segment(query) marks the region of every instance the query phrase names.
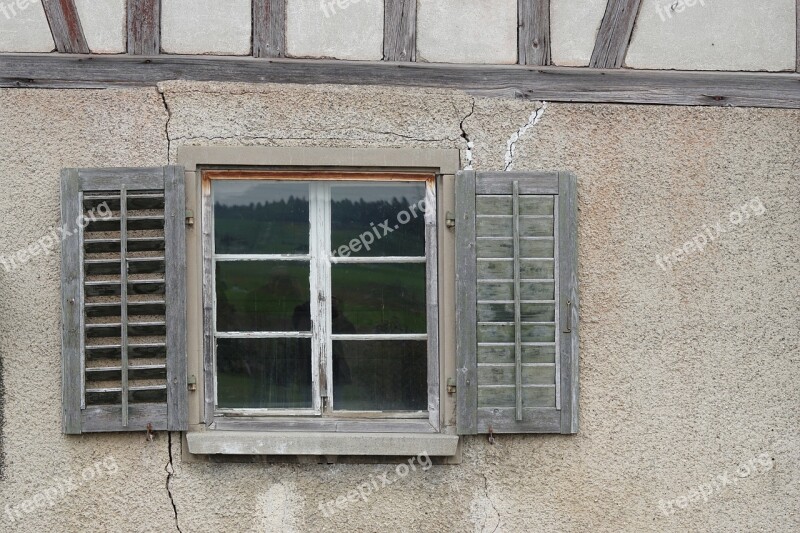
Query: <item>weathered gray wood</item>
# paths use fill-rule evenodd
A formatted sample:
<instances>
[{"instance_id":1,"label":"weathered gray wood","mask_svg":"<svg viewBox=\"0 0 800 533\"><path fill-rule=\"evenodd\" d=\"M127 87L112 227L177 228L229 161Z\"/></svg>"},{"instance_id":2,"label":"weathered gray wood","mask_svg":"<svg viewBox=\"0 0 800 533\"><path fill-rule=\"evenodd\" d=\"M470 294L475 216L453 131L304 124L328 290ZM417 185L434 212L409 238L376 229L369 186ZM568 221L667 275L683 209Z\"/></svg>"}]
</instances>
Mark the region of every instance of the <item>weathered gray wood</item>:
<instances>
[{"instance_id":1,"label":"weathered gray wood","mask_svg":"<svg viewBox=\"0 0 800 533\"><path fill-rule=\"evenodd\" d=\"M524 385L554 385L555 381L555 365L537 366L523 366L520 362L519 371L515 368L515 364L504 366L496 366L478 365L478 373L479 387L483 387L491 385L513 385L516 391L521 391ZM522 398L521 394L517 397L517 401L520 417L522 408L521 404Z\"/></svg>"},{"instance_id":2,"label":"weathered gray wood","mask_svg":"<svg viewBox=\"0 0 800 533\"><path fill-rule=\"evenodd\" d=\"M519 201L519 181L515 180L512 187L513 253L514 316L515 350L516 419L521 422L523 405L522 398L522 373L521 324L522 320L521 316L520 263L520 224ZM479 383L485 382L481 378L479 369Z\"/></svg>"},{"instance_id":3,"label":"weathered gray wood","mask_svg":"<svg viewBox=\"0 0 800 533\"><path fill-rule=\"evenodd\" d=\"M513 253L513 240L509 238L508 239L494 238L490 239L478 237L476 245L478 258L510 258ZM552 238L542 239L525 239L524 237L520 239L520 256L528 258L550 258L554 257L554 241Z\"/></svg>"},{"instance_id":4,"label":"weathered gray wood","mask_svg":"<svg viewBox=\"0 0 800 533\"><path fill-rule=\"evenodd\" d=\"M513 226L515 219L511 217L497 216L488 217L479 215L477 218L477 235L481 237L512 237ZM542 217L519 217L521 235L528 237L552 237L553 233L553 220L552 216L546 216Z\"/></svg>"},{"instance_id":5,"label":"weathered gray wood","mask_svg":"<svg viewBox=\"0 0 800 533\"><path fill-rule=\"evenodd\" d=\"M117 168L79 169L80 189L90 191L119 191L122 186L132 189L163 189L163 171L161 167L146 167L144 168Z\"/></svg>"},{"instance_id":6,"label":"weathered gray wood","mask_svg":"<svg viewBox=\"0 0 800 533\"><path fill-rule=\"evenodd\" d=\"M641 0L608 0L604 16L597 34L594 48L590 61L590 67L604 69L619 68L623 65L632 34L637 15L641 4Z\"/></svg>"},{"instance_id":7,"label":"weathered gray wood","mask_svg":"<svg viewBox=\"0 0 800 533\"><path fill-rule=\"evenodd\" d=\"M161 0L127 0L127 50L129 54L151 56L158 55L160 51L160 34Z\"/></svg>"},{"instance_id":8,"label":"weathered gray wood","mask_svg":"<svg viewBox=\"0 0 800 533\"><path fill-rule=\"evenodd\" d=\"M476 317L477 296L476 285L477 281L476 238L476 219L475 215L476 195L476 172L471 170L458 172L456 179L456 320L457 386L456 392L457 400L457 430L459 434L475 434L477 430L477 338Z\"/></svg>"},{"instance_id":9,"label":"weathered gray wood","mask_svg":"<svg viewBox=\"0 0 800 533\"><path fill-rule=\"evenodd\" d=\"M121 290L120 301L121 347L121 411L123 428L129 425L129 407L128 344L128 295L127 290ZM127 288L128 284L127 229L127 188L123 185L120 191L120 258L119 267L121 287Z\"/></svg>"},{"instance_id":10,"label":"weathered gray wood","mask_svg":"<svg viewBox=\"0 0 800 533\"><path fill-rule=\"evenodd\" d=\"M164 167L165 225L164 234L166 267L165 276L167 372L167 425L169 429L179 431L188 429L187 375L186 298L185 200L184 168L176 166Z\"/></svg>"},{"instance_id":11,"label":"weathered gray wood","mask_svg":"<svg viewBox=\"0 0 800 533\"><path fill-rule=\"evenodd\" d=\"M274 417L268 420L256 417L230 417L218 416L213 419L213 429L220 430L275 431L304 431L386 433L436 433L437 431L430 423L428 419L368 419L339 420L317 417Z\"/></svg>"},{"instance_id":12,"label":"weathered gray wood","mask_svg":"<svg viewBox=\"0 0 800 533\"><path fill-rule=\"evenodd\" d=\"M543 408L527 408L523 410L523 422L516 421L515 408L480 408L478 414L478 432L487 434L490 430L494 433L560 433L560 416L558 410Z\"/></svg>"},{"instance_id":13,"label":"weathered gray wood","mask_svg":"<svg viewBox=\"0 0 800 533\"><path fill-rule=\"evenodd\" d=\"M515 412L511 416L516 418L516 410L515 405L516 399L515 386L513 384L505 386L478 386L478 408L488 408L509 407ZM522 400L526 408L536 407L551 408L555 411L555 385L548 385L544 386L522 386Z\"/></svg>"},{"instance_id":14,"label":"weathered gray wood","mask_svg":"<svg viewBox=\"0 0 800 533\"><path fill-rule=\"evenodd\" d=\"M518 0L518 63L525 65L533 65L542 66L550 64L550 0Z\"/></svg>"},{"instance_id":15,"label":"weathered gray wood","mask_svg":"<svg viewBox=\"0 0 800 533\"><path fill-rule=\"evenodd\" d=\"M201 240L203 263L202 278L203 332L203 391L204 397L202 419L208 427L214 422L216 397L214 374L215 370L214 359L215 341L214 334L215 327L214 320L214 297L216 289L213 282L213 261L212 257L213 243L213 209L210 183L206 183L202 189L201 208Z\"/></svg>"},{"instance_id":16,"label":"weathered gray wood","mask_svg":"<svg viewBox=\"0 0 800 533\"><path fill-rule=\"evenodd\" d=\"M577 199L577 180L574 175L567 173L560 173L559 178L560 187L558 200L559 222L559 271L560 329L558 333L561 337L560 354L561 429L561 433L576 433L578 429L578 385L579 351L578 320L579 316L577 218L578 214Z\"/></svg>"},{"instance_id":17,"label":"weathered gray wood","mask_svg":"<svg viewBox=\"0 0 800 533\"><path fill-rule=\"evenodd\" d=\"M151 423L153 431L163 431L168 429L167 422L167 406L163 403L141 403L129 405L129 411L128 426L122 426L122 420L121 405L105 405L89 406L82 411L82 419L81 424L83 433L94 432L139 431L146 431Z\"/></svg>"},{"instance_id":18,"label":"weathered gray wood","mask_svg":"<svg viewBox=\"0 0 800 533\"><path fill-rule=\"evenodd\" d=\"M478 344L477 360L478 364L487 363L497 363L514 364L514 347L512 343L494 344L482 344ZM555 347L554 343L522 343L522 364L537 363L555 363Z\"/></svg>"},{"instance_id":19,"label":"weathered gray wood","mask_svg":"<svg viewBox=\"0 0 800 533\"><path fill-rule=\"evenodd\" d=\"M384 37L383 60L397 62L408 61L412 62L416 60L416 0L385 0L384 7Z\"/></svg>"},{"instance_id":20,"label":"weathered gray wood","mask_svg":"<svg viewBox=\"0 0 800 533\"><path fill-rule=\"evenodd\" d=\"M800 73L800 0L796 0L796 71Z\"/></svg>"},{"instance_id":21,"label":"weathered gray wood","mask_svg":"<svg viewBox=\"0 0 800 533\"><path fill-rule=\"evenodd\" d=\"M252 0L252 30L253 56L257 58L280 58L285 56L286 50L286 0Z\"/></svg>"},{"instance_id":22,"label":"weathered gray wood","mask_svg":"<svg viewBox=\"0 0 800 533\"><path fill-rule=\"evenodd\" d=\"M121 287L119 281L89 281L84 284L86 296L113 296L120 295ZM163 280L130 280L128 286L128 293L140 295L145 294L164 294L165 289Z\"/></svg>"},{"instance_id":23,"label":"weathered gray wood","mask_svg":"<svg viewBox=\"0 0 800 533\"><path fill-rule=\"evenodd\" d=\"M509 323L478 323L477 328L477 342L514 342L515 336L515 331L514 322ZM523 342L553 342L555 335L555 325L522 323L520 328Z\"/></svg>"},{"instance_id":24,"label":"weathered gray wood","mask_svg":"<svg viewBox=\"0 0 800 533\"><path fill-rule=\"evenodd\" d=\"M426 277L427 355L428 412L431 425L438 430L441 424L440 391L439 319L439 293L438 272L439 268L437 215L438 209L436 190L436 183L429 180L426 184L425 234L426 244Z\"/></svg>"},{"instance_id":25,"label":"weathered gray wood","mask_svg":"<svg viewBox=\"0 0 800 533\"><path fill-rule=\"evenodd\" d=\"M156 358L166 358L166 347L165 343L143 343L129 344L129 359L140 358L145 358L149 359ZM119 358L121 353L121 346L118 344L104 344L100 345L90 345L85 347L85 360L112 359Z\"/></svg>"},{"instance_id":26,"label":"weathered gray wood","mask_svg":"<svg viewBox=\"0 0 800 533\"><path fill-rule=\"evenodd\" d=\"M41 0L51 31L52 36L58 52L74 54L89 54L90 51L83 32L79 16L73 0Z\"/></svg>"},{"instance_id":27,"label":"weathered gray wood","mask_svg":"<svg viewBox=\"0 0 800 533\"><path fill-rule=\"evenodd\" d=\"M75 282L65 276L63 284L65 303L64 353L65 413L70 412L69 405L75 403L75 398L68 398L67 390L77 391L79 406L77 421L65 422L65 433L144 430L150 423L156 429L184 430L188 427L186 391L185 305L180 302L184 300L185 247L183 169L175 167L141 169L79 169L65 171L65 188L70 182L77 193L72 201L63 201L62 216L73 218L65 224L75 223L82 211L95 209L105 202L113 202L119 216L91 221L84 229L68 236L77 239L77 257L69 240L64 242L64 261L76 256L80 270L76 278L80 293L74 299L76 306L83 303L84 291L87 296L119 296L118 302L95 302L82 306L76 317L67 318L75 312L68 307ZM164 228L164 238L128 238L129 230ZM131 241L137 250L164 249L165 257L130 257ZM163 205L165 216L131 216L131 210L156 209ZM128 365L131 358L164 358L165 364ZM119 382L117 387L83 388L82 383L85 378L99 385L105 380ZM120 232L116 237L88 238L84 247L83 236L95 231ZM119 253L118 259L91 258L83 260L84 249L89 253ZM164 298L129 301L130 294L165 294ZM163 274L165 279L128 279L129 275L142 273ZM136 385L129 383L131 379L165 380L163 384ZM165 342L136 343L134 338L165 337ZM108 317L112 320L84 324L84 317ZM84 280L86 275L116 276L116 279ZM85 371L84 360L101 361ZM68 354L77 348L78 363ZM130 321L131 316L147 316L139 321ZM77 331L68 321L78 321ZM164 322L152 317L164 314Z\"/></svg>"},{"instance_id":28,"label":"weathered gray wood","mask_svg":"<svg viewBox=\"0 0 800 533\"><path fill-rule=\"evenodd\" d=\"M497 322L510 321L521 322L525 321L530 322L553 322L555 319L555 303L532 303L522 302L522 298L515 295L514 303L498 303L478 302L477 307L477 316L479 321Z\"/></svg>"},{"instance_id":29,"label":"weathered gray wood","mask_svg":"<svg viewBox=\"0 0 800 533\"><path fill-rule=\"evenodd\" d=\"M479 300L509 300L513 298L513 284L509 281L485 280L480 280L478 284L477 294ZM554 281L538 280L527 282L525 281L521 282L521 293L524 300L552 300L554 297Z\"/></svg>"},{"instance_id":30,"label":"weathered gray wood","mask_svg":"<svg viewBox=\"0 0 800 533\"><path fill-rule=\"evenodd\" d=\"M83 275L81 269L82 256L80 232L70 232L62 241L61 260L62 308L62 408L63 432L67 434L81 434L81 407L83 395L83 366L81 349L82 329L82 300L81 287ZM81 213L79 177L77 170L69 169L61 172L61 215L62 225L71 225Z\"/></svg>"},{"instance_id":31,"label":"weathered gray wood","mask_svg":"<svg viewBox=\"0 0 800 533\"><path fill-rule=\"evenodd\" d=\"M490 259L488 260L482 259L477 261L477 275L479 280L512 280L514 276L513 269L514 267L513 260ZM546 280L554 278L554 261L547 259L525 259L520 259L521 279L526 280Z\"/></svg>"},{"instance_id":32,"label":"weathered gray wood","mask_svg":"<svg viewBox=\"0 0 800 533\"><path fill-rule=\"evenodd\" d=\"M478 215L512 215L512 203L510 197L503 195L478 195L476 203ZM547 196L523 195L519 197L519 215L553 215L554 196Z\"/></svg>"},{"instance_id":33,"label":"weathered gray wood","mask_svg":"<svg viewBox=\"0 0 800 533\"><path fill-rule=\"evenodd\" d=\"M519 194L524 195L554 195L558 193L558 177L556 172L532 172L528 173L496 172L482 172L477 175L476 193L480 195L507 195L511 195L514 176L524 174L526 179L520 181L520 187Z\"/></svg>"},{"instance_id":34,"label":"weathered gray wood","mask_svg":"<svg viewBox=\"0 0 800 533\"><path fill-rule=\"evenodd\" d=\"M287 59L264 61L251 58L232 58L201 56L161 56L146 58L131 56L76 56L37 54L1 54L0 59L0 87L65 88L103 88L115 86L155 86L159 81L178 79L209 81L368 85L453 88L481 96L564 102L620 103L682 105L800 108L800 75L781 73L604 70L569 67L543 67L456 65L351 61L302 60Z\"/></svg>"}]
</instances>

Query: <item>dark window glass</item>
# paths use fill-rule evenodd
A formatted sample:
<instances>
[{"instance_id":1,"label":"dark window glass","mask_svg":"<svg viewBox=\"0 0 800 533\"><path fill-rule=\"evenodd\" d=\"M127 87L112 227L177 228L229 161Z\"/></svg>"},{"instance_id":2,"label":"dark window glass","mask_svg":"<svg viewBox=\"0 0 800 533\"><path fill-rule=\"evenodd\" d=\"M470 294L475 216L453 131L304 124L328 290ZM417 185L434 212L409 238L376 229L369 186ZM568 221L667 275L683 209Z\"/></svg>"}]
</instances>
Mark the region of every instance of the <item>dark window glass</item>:
<instances>
[{"instance_id":1,"label":"dark window glass","mask_svg":"<svg viewBox=\"0 0 800 533\"><path fill-rule=\"evenodd\" d=\"M426 265L422 262L408 264L333 264L332 269L332 333L387 334L425 333L427 328L426 317Z\"/></svg>"},{"instance_id":2,"label":"dark window glass","mask_svg":"<svg viewBox=\"0 0 800 533\"><path fill-rule=\"evenodd\" d=\"M396 411L400 410L423 411L427 410L427 342L423 341L369 340L371 341L333 341L334 385L334 410Z\"/></svg>"},{"instance_id":3,"label":"dark window glass","mask_svg":"<svg viewBox=\"0 0 800 533\"><path fill-rule=\"evenodd\" d=\"M309 263L282 261L247 261L225 262L219 261L216 267L216 299L217 331L310 331L309 288Z\"/></svg>"},{"instance_id":4,"label":"dark window glass","mask_svg":"<svg viewBox=\"0 0 800 533\"><path fill-rule=\"evenodd\" d=\"M307 338L251 339L226 339L217 340L217 385L218 407L224 408L312 408L311 379L311 340Z\"/></svg>"}]
</instances>

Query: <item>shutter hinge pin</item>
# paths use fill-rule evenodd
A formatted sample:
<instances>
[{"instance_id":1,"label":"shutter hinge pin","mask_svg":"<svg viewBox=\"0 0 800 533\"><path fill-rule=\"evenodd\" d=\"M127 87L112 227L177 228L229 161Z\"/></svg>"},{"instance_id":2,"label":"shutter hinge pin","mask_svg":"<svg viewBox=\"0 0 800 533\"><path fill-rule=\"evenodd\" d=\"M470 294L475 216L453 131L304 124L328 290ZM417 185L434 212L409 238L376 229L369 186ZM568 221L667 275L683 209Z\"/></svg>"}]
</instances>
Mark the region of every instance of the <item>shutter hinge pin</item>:
<instances>
[{"instance_id":1,"label":"shutter hinge pin","mask_svg":"<svg viewBox=\"0 0 800 533\"><path fill-rule=\"evenodd\" d=\"M447 211L445 217L445 226L449 229L454 229L456 224L456 222L455 217L453 213L449 211Z\"/></svg>"},{"instance_id":2,"label":"shutter hinge pin","mask_svg":"<svg viewBox=\"0 0 800 533\"><path fill-rule=\"evenodd\" d=\"M188 379L187 383L188 389L188 391L195 392L197 389L197 380L195 375L191 375Z\"/></svg>"},{"instance_id":3,"label":"shutter hinge pin","mask_svg":"<svg viewBox=\"0 0 800 533\"><path fill-rule=\"evenodd\" d=\"M188 209L187 209L185 213L185 220L186 226L194 226L194 214L192 210Z\"/></svg>"},{"instance_id":4,"label":"shutter hinge pin","mask_svg":"<svg viewBox=\"0 0 800 533\"><path fill-rule=\"evenodd\" d=\"M454 394L456 391L456 382L454 378L451 377L447 379L447 393L450 394Z\"/></svg>"}]
</instances>

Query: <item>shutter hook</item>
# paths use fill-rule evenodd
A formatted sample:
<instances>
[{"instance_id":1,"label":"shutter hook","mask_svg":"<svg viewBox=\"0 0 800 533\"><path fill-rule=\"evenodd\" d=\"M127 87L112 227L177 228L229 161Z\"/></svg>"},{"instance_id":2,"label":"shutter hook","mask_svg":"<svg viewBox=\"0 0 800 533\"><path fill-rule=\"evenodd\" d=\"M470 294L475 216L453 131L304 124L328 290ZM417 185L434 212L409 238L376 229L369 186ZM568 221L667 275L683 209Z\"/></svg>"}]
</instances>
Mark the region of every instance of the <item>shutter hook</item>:
<instances>
[{"instance_id":1,"label":"shutter hook","mask_svg":"<svg viewBox=\"0 0 800 533\"><path fill-rule=\"evenodd\" d=\"M493 428L490 426L489 425L488 432L488 442L492 445L494 445L496 440L493 433Z\"/></svg>"},{"instance_id":2,"label":"shutter hook","mask_svg":"<svg viewBox=\"0 0 800 533\"><path fill-rule=\"evenodd\" d=\"M147 430L146 436L146 440L150 442L152 442L156 433L153 430L153 428L152 423L148 423L146 427L146 432Z\"/></svg>"},{"instance_id":3,"label":"shutter hook","mask_svg":"<svg viewBox=\"0 0 800 533\"><path fill-rule=\"evenodd\" d=\"M571 333L571 301L569 300L566 302L567 306L567 312L566 329L562 332L565 333Z\"/></svg>"}]
</instances>

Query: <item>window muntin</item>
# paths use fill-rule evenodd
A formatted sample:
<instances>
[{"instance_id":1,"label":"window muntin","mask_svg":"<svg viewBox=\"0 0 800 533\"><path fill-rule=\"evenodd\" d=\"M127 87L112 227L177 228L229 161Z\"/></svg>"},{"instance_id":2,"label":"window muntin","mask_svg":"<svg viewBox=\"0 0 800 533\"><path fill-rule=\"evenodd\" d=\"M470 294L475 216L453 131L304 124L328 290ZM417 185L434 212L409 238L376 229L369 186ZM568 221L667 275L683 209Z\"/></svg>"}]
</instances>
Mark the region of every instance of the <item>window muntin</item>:
<instances>
[{"instance_id":1,"label":"window muntin","mask_svg":"<svg viewBox=\"0 0 800 533\"><path fill-rule=\"evenodd\" d=\"M216 411L220 414L358 416L427 417L433 381L439 383L429 358L438 356L428 341L431 316L428 294L436 287L435 232L428 231L435 220L434 176L426 174L334 176L322 174L298 176L294 173L258 179L209 179L208 195L213 209L210 268L213 278L213 325Z\"/></svg>"}]
</instances>

